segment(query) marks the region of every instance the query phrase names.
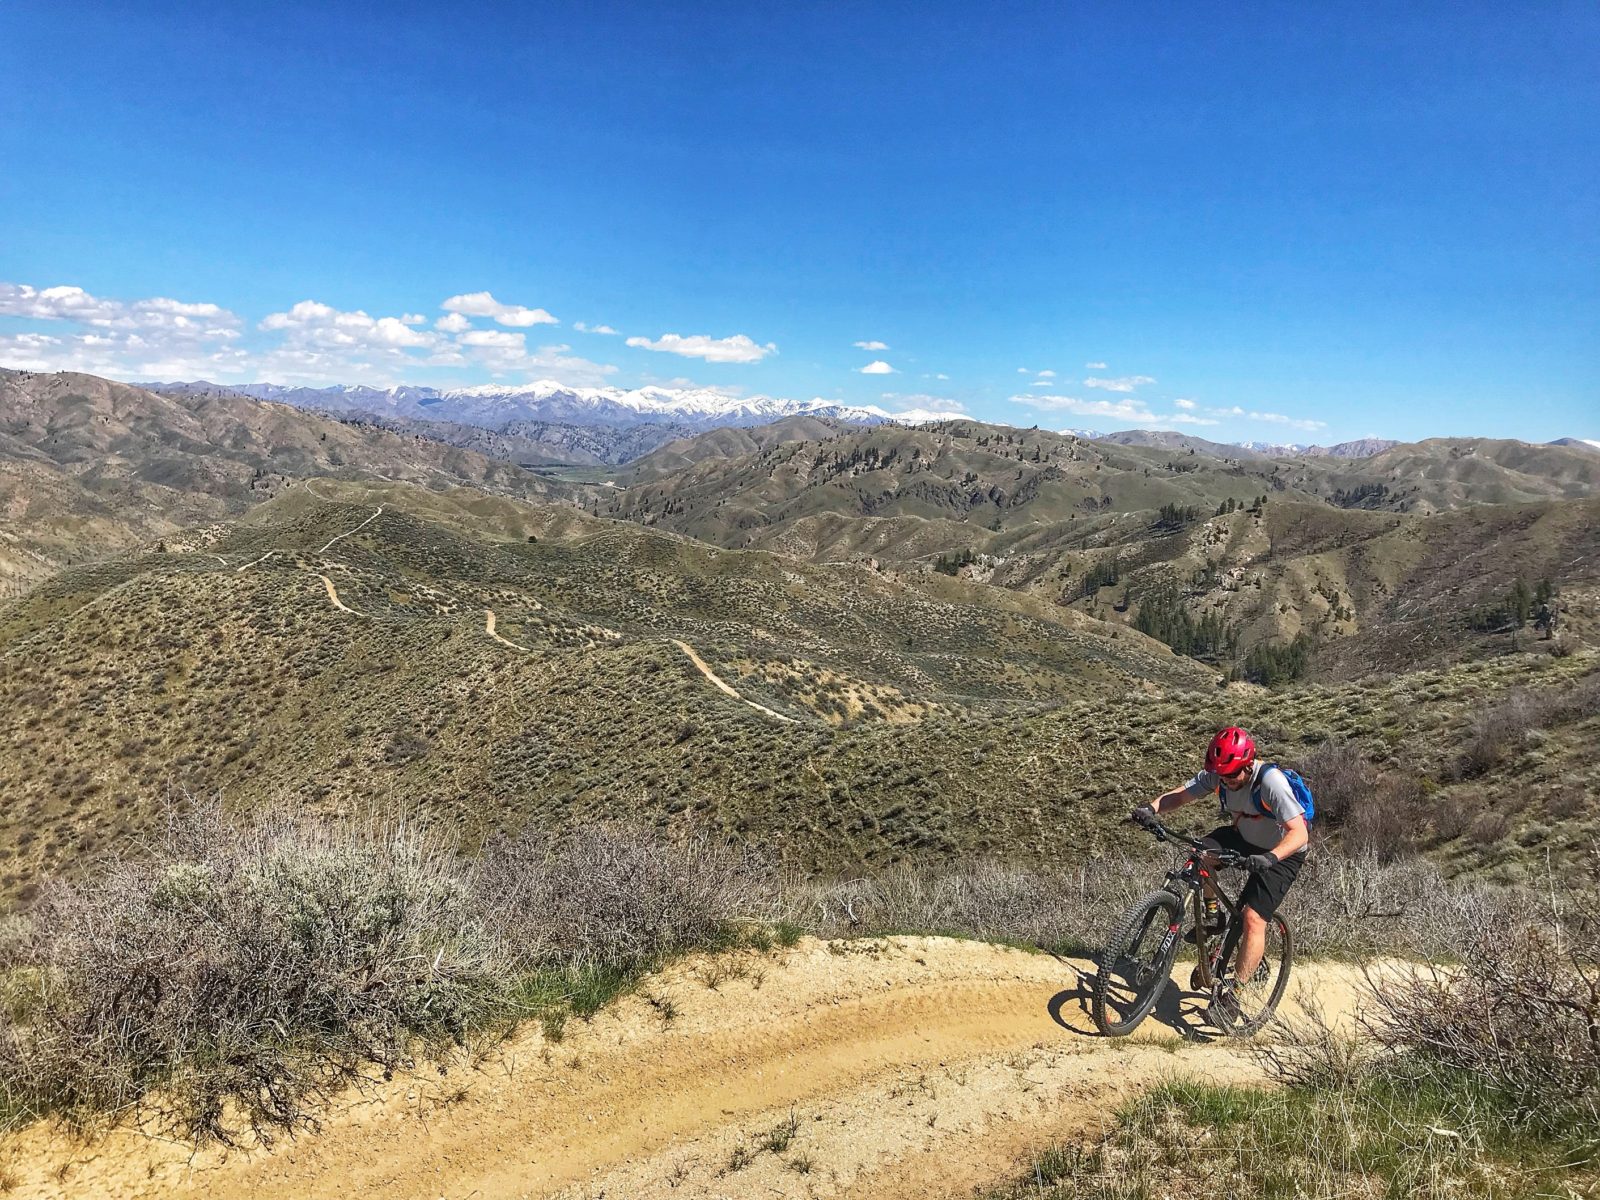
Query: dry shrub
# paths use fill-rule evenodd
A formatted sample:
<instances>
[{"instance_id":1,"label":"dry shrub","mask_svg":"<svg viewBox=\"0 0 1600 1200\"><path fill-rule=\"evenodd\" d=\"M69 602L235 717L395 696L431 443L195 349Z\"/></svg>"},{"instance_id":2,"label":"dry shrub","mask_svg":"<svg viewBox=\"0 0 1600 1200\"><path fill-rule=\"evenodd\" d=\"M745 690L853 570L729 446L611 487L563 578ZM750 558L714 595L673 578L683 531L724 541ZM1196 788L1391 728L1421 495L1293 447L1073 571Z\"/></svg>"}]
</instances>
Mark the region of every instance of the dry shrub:
<instances>
[{"instance_id":1,"label":"dry shrub","mask_svg":"<svg viewBox=\"0 0 1600 1200\"><path fill-rule=\"evenodd\" d=\"M278 812L233 825L211 804L174 814L162 840L137 859L114 860L83 884L54 883L28 923L0 927L0 1112L27 1115L53 1111L81 1121L138 1107L193 1138L233 1142L245 1127L263 1140L312 1122L315 1104L335 1088L390 1069L524 1014L523 982L536 972L638 967L685 948L726 944L732 925L776 911L776 881L767 863L700 833L669 843L648 832L619 828L580 829L554 839L531 833L494 844L480 861L463 860L453 843L396 818L322 824Z\"/></svg>"},{"instance_id":2,"label":"dry shrub","mask_svg":"<svg viewBox=\"0 0 1600 1200\"><path fill-rule=\"evenodd\" d=\"M1578 817L1587 809L1589 801L1584 791L1575 787L1563 787L1547 795L1543 809L1545 817L1548 821L1560 822Z\"/></svg>"},{"instance_id":3,"label":"dry shrub","mask_svg":"<svg viewBox=\"0 0 1600 1200\"><path fill-rule=\"evenodd\" d=\"M1314 992L1302 987L1296 997L1300 1012L1294 1020L1276 1019L1272 1026L1273 1036L1252 1044L1253 1053L1270 1077L1289 1086L1320 1092L1349 1092L1371 1075L1378 1051L1376 1044L1357 1029L1342 1027L1332 1021Z\"/></svg>"},{"instance_id":4,"label":"dry shrub","mask_svg":"<svg viewBox=\"0 0 1600 1200\"><path fill-rule=\"evenodd\" d=\"M1481 848L1490 848L1503 842L1510 833L1513 825L1513 815L1504 808L1490 807L1482 811L1473 821L1467 832L1468 841Z\"/></svg>"},{"instance_id":5,"label":"dry shrub","mask_svg":"<svg viewBox=\"0 0 1600 1200\"><path fill-rule=\"evenodd\" d=\"M1330 739L1303 756L1294 766L1310 786L1316 801L1317 820L1336 825L1348 818L1353 810L1368 798L1373 789L1377 772L1354 744L1340 739Z\"/></svg>"},{"instance_id":6,"label":"dry shrub","mask_svg":"<svg viewBox=\"0 0 1600 1200\"><path fill-rule=\"evenodd\" d=\"M948 867L900 866L869 878L793 885L788 894L789 916L825 938L908 932L933 933L1079 950L1092 945L1135 896L1160 884L1159 860L1111 856L1086 861L1078 867L1039 871L991 861Z\"/></svg>"},{"instance_id":7,"label":"dry shrub","mask_svg":"<svg viewBox=\"0 0 1600 1200\"><path fill-rule=\"evenodd\" d=\"M1297 768L1313 790L1318 812L1312 831L1337 830L1343 852L1358 859L1389 863L1416 853L1419 843L1418 828L1426 823L1426 803L1421 780L1409 771L1375 767L1352 743L1332 739L1302 757Z\"/></svg>"},{"instance_id":8,"label":"dry shrub","mask_svg":"<svg viewBox=\"0 0 1600 1200\"><path fill-rule=\"evenodd\" d=\"M1537 691L1515 690L1504 699L1480 712L1472 723L1455 771L1461 778L1475 778L1516 757L1526 749L1532 731L1588 718L1600 713L1600 672L1592 672L1570 686Z\"/></svg>"},{"instance_id":9,"label":"dry shrub","mask_svg":"<svg viewBox=\"0 0 1600 1200\"><path fill-rule=\"evenodd\" d=\"M1489 925L1472 941L1462 967L1417 969L1398 980L1386 979L1376 988L1380 1014L1376 1029L1383 1043L1443 1072L1463 1073L1497 1096L1506 1115L1516 1123L1549 1133L1592 1132L1600 1120L1600 921L1595 916L1600 893L1591 887L1586 896L1571 897L1577 915Z\"/></svg>"},{"instance_id":10,"label":"dry shrub","mask_svg":"<svg viewBox=\"0 0 1600 1200\"><path fill-rule=\"evenodd\" d=\"M1475 823L1484 810L1484 803L1479 797L1456 794L1436 796L1430 805L1428 818L1435 836L1440 840L1447 841L1464 836Z\"/></svg>"},{"instance_id":11,"label":"dry shrub","mask_svg":"<svg viewBox=\"0 0 1600 1200\"><path fill-rule=\"evenodd\" d=\"M1289 893L1284 911L1294 928L1297 947L1308 953L1335 954L1358 958L1379 954L1419 959L1457 960L1484 927L1504 922L1531 908L1535 901L1531 894L1508 888L1491 889L1448 880L1435 864L1419 858L1386 861L1377 857L1320 852L1314 855Z\"/></svg>"},{"instance_id":12,"label":"dry shrub","mask_svg":"<svg viewBox=\"0 0 1600 1200\"><path fill-rule=\"evenodd\" d=\"M489 845L474 881L476 905L498 940L524 970L555 966L612 966L653 960L690 947L715 945L727 939L731 925L769 919L777 908L773 866L754 852L719 841L703 829L671 842L645 830L621 826L594 826L554 836L531 830Z\"/></svg>"},{"instance_id":13,"label":"dry shrub","mask_svg":"<svg viewBox=\"0 0 1600 1200\"><path fill-rule=\"evenodd\" d=\"M34 912L30 942L20 956L36 979L0 1052L0 1075L13 1107L85 1118L141 1105L152 1107L190 1136L231 1141L244 1124L265 1138L309 1121L309 1102L371 1066L387 1070L405 1060L410 1042L451 1043L497 1010L507 971L473 917L451 847L403 822L317 826L280 813L235 828L210 805L187 811L143 859L112 861L88 883L53 883Z\"/></svg>"},{"instance_id":14,"label":"dry shrub","mask_svg":"<svg viewBox=\"0 0 1600 1200\"><path fill-rule=\"evenodd\" d=\"M1484 710L1473 720L1458 765L1459 774L1464 778L1473 778L1486 774L1508 759L1516 757L1524 747L1528 733L1535 727L1539 714L1537 705L1526 691L1518 690L1504 700Z\"/></svg>"},{"instance_id":15,"label":"dry shrub","mask_svg":"<svg viewBox=\"0 0 1600 1200\"><path fill-rule=\"evenodd\" d=\"M1351 807L1344 831L1344 850L1357 858L1372 858L1382 863L1390 863L1415 854L1420 840L1419 833L1427 825L1428 807L1420 779L1406 771L1391 771L1386 773Z\"/></svg>"},{"instance_id":16,"label":"dry shrub","mask_svg":"<svg viewBox=\"0 0 1600 1200\"><path fill-rule=\"evenodd\" d=\"M786 898L788 918L823 937L863 936L907 932L947 934L1079 952L1097 950L1108 930L1137 896L1161 885L1165 869L1176 864L1177 854L1139 858L1110 856L1089 860L1077 867L1038 871L990 861L939 868L904 866L868 878L792 884ZM1528 894L1510 889L1490 889L1451 882L1434 864L1415 858L1388 861L1326 849L1315 852L1287 899L1285 914L1293 925L1300 953L1362 957L1374 954L1456 959L1486 922L1502 922L1532 905ZM1222 882L1232 891L1242 885L1242 876L1230 873Z\"/></svg>"}]
</instances>

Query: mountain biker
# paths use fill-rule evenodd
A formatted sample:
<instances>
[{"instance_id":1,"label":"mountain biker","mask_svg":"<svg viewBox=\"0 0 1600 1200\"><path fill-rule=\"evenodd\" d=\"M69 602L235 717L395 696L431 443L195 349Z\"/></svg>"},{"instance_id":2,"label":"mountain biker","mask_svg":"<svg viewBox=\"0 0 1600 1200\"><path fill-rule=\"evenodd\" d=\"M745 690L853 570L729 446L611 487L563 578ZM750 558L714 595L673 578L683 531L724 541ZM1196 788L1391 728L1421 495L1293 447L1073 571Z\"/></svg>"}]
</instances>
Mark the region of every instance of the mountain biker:
<instances>
[{"instance_id":1,"label":"mountain biker","mask_svg":"<svg viewBox=\"0 0 1600 1200\"><path fill-rule=\"evenodd\" d=\"M1306 861L1309 833L1303 810L1284 774L1257 760L1255 743L1246 730L1232 725L1216 734L1206 750L1204 769L1184 784L1135 809L1130 819L1147 828L1154 828L1160 815L1208 795L1220 795L1225 816L1232 816L1232 823L1219 827L1201 841L1216 847L1247 855L1244 865L1251 875L1239 897L1245 924L1234 983L1237 988L1251 981L1264 956L1267 926ZM1252 793L1260 798L1259 809Z\"/></svg>"}]
</instances>

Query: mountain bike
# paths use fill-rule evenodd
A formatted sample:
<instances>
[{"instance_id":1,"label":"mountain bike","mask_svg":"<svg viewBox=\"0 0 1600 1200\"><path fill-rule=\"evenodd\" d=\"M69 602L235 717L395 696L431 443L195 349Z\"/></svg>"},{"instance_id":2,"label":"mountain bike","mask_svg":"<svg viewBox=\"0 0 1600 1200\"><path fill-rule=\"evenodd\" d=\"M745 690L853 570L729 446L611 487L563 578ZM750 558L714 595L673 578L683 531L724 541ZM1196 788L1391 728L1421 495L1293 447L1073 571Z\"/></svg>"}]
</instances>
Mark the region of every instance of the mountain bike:
<instances>
[{"instance_id":1,"label":"mountain bike","mask_svg":"<svg viewBox=\"0 0 1600 1200\"><path fill-rule=\"evenodd\" d=\"M1151 830L1159 840L1185 842L1192 850L1182 866L1168 873L1163 887L1144 896L1127 911L1099 957L1099 968L1092 989L1092 1016L1099 1030L1110 1037L1130 1034L1155 1007L1169 981L1179 949L1190 939L1183 934L1186 903L1191 903L1196 963L1189 980L1192 990L1210 995L1206 1019L1229 1036L1248 1037L1267 1025L1286 989L1291 968L1293 943L1289 926L1280 914L1268 921L1266 951L1246 991L1240 992L1233 977L1242 942L1243 920L1240 906L1217 887L1213 869L1243 869L1244 855L1209 846L1158 824ZM1224 923L1220 929L1209 928L1205 904L1207 894L1215 898Z\"/></svg>"}]
</instances>

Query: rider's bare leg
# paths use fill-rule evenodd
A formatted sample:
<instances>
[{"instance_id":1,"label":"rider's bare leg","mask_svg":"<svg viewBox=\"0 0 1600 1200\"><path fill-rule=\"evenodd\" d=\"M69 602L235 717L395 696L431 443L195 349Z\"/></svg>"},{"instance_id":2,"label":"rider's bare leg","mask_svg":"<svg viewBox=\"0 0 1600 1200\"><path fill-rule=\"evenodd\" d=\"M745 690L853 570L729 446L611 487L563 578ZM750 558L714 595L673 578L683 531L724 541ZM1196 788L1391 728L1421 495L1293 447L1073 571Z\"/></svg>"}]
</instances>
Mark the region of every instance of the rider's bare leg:
<instances>
[{"instance_id":1,"label":"rider's bare leg","mask_svg":"<svg viewBox=\"0 0 1600 1200\"><path fill-rule=\"evenodd\" d=\"M1235 982L1242 983L1251 980L1264 957L1267 927L1267 921L1251 907L1242 906L1244 925L1236 971L1234 976Z\"/></svg>"}]
</instances>

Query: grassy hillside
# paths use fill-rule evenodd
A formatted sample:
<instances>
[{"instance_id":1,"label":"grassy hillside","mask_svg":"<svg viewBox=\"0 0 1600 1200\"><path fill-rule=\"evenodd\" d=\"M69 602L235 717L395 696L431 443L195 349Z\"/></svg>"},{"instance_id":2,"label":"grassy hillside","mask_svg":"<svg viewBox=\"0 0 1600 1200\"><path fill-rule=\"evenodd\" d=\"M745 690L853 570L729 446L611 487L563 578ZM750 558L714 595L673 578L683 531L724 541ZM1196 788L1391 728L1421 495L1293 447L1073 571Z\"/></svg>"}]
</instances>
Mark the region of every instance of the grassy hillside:
<instances>
[{"instance_id":1,"label":"grassy hillside","mask_svg":"<svg viewBox=\"0 0 1600 1200\"><path fill-rule=\"evenodd\" d=\"M1215 687L1215 675L1138 635L1026 596L946 576L893 578L862 566L803 565L763 552L731 552L557 507L531 506L475 492L324 482L290 492L194 545L65 571L0 612L0 739L17 750L0 767L9 802L0 829L0 885L16 897L46 868L71 867L114 839L151 826L171 789L222 794L243 807L280 797L327 810L398 799L476 839L490 829L633 816L669 831L694 818L775 851L806 870L980 853L1044 861L1127 838L1116 823L1134 802L1190 774L1208 732L1228 720L1255 727L1270 753L1291 757L1343 738L1406 783L1368 824L1393 812L1406 840L1472 868L1515 872L1524 860L1576 856L1595 834L1592 709L1526 704L1492 772L1461 759L1475 726L1520 687L1563 696L1594 669L1592 656L1519 655L1366 683L1283 692ZM720 691L677 642L682 641L739 696Z\"/></svg>"},{"instance_id":2,"label":"grassy hillside","mask_svg":"<svg viewBox=\"0 0 1600 1200\"><path fill-rule=\"evenodd\" d=\"M1544 578L1559 588L1567 636L1592 640L1600 597L1594 489L1600 458L1577 450L1509 442L1436 440L1361 459L1218 458L1178 438L1171 446L1131 445L961 422L916 429L845 430L817 440L785 441L743 454L717 434L672 447L674 472L643 470L634 486L595 503L593 510L734 547L750 547L821 562L863 560L898 573L954 568L961 577L1018 590L1147 631L1210 621L1222 633L1202 653L1225 668L1247 666L1252 653L1277 654L1302 637L1312 663L1327 677L1410 668L1501 652L1507 639L1478 618L1520 578L1529 586Z\"/></svg>"}]
</instances>

